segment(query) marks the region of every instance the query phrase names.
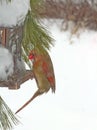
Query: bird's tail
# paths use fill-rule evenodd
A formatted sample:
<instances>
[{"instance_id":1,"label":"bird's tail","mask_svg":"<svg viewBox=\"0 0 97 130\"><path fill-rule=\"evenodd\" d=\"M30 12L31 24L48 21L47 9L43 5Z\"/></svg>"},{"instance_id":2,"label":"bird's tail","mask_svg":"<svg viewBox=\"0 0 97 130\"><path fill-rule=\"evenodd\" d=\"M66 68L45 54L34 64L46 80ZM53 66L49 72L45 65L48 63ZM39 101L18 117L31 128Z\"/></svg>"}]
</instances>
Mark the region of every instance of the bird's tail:
<instances>
[{"instance_id":1,"label":"bird's tail","mask_svg":"<svg viewBox=\"0 0 97 130\"><path fill-rule=\"evenodd\" d=\"M38 96L42 94L44 92L40 92L39 89L34 93L34 94L23 106L18 109L15 113L16 114L26 107L30 102Z\"/></svg>"}]
</instances>

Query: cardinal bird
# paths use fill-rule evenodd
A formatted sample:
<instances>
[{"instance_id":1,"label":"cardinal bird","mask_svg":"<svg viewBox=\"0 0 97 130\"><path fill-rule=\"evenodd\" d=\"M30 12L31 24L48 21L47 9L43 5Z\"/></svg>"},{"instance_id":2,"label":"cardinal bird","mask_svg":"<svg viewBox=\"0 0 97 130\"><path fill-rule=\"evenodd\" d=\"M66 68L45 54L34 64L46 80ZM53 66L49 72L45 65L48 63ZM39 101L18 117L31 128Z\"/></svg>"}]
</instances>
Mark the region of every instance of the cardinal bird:
<instances>
[{"instance_id":1,"label":"cardinal bird","mask_svg":"<svg viewBox=\"0 0 97 130\"><path fill-rule=\"evenodd\" d=\"M33 49L29 55L29 59L33 62L33 71L34 77L36 81L38 89L30 99L19 109L18 109L16 113L18 113L20 111L32 101L33 99L42 94L49 91L50 87L53 93L54 92L55 94L55 77L54 73L53 66L51 59L47 51L44 50L44 52L41 52L36 49L34 49L34 51Z\"/></svg>"}]
</instances>

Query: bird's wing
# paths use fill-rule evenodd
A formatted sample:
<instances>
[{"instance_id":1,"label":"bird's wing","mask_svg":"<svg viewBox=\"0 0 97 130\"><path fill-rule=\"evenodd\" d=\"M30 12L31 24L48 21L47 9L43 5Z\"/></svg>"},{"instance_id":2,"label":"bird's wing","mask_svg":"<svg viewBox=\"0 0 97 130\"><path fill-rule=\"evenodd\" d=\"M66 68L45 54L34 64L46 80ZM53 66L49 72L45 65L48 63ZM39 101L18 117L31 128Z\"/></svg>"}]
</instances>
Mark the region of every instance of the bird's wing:
<instances>
[{"instance_id":1,"label":"bird's wing","mask_svg":"<svg viewBox=\"0 0 97 130\"><path fill-rule=\"evenodd\" d=\"M46 57L45 55L43 61L42 66L43 70L47 78L51 85L52 91L53 92L55 92L55 78L53 66L50 56L46 54Z\"/></svg>"}]
</instances>

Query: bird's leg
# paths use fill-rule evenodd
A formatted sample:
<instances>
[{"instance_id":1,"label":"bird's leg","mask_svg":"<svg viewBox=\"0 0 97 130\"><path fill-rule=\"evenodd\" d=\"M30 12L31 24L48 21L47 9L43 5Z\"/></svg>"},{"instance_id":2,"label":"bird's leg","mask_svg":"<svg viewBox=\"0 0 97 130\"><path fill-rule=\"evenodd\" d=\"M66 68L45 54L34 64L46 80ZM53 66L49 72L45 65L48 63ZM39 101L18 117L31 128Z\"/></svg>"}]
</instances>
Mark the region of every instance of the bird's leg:
<instances>
[{"instance_id":1,"label":"bird's leg","mask_svg":"<svg viewBox=\"0 0 97 130\"><path fill-rule=\"evenodd\" d=\"M38 96L44 93L43 91L41 92L39 88L34 94L23 106L18 109L15 113L16 114L22 110L24 108L34 99Z\"/></svg>"}]
</instances>

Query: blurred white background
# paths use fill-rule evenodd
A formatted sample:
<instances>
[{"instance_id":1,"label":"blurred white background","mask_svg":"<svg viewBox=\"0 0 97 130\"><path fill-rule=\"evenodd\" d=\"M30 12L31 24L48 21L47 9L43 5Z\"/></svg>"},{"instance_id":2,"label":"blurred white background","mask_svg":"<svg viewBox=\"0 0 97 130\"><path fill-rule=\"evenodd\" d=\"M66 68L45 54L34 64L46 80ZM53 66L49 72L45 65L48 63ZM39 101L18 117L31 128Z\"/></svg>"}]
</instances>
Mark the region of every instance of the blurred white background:
<instances>
[{"instance_id":1,"label":"blurred white background","mask_svg":"<svg viewBox=\"0 0 97 130\"><path fill-rule=\"evenodd\" d=\"M48 25L50 32L51 32L53 37L56 41L55 42L55 46L51 49L50 56L51 56L54 67L56 79L56 93L52 94L50 90L48 93L38 97L17 115L21 123L21 124L15 127L14 130L69 130L97 130L97 32L89 31L85 31L81 32L80 37L72 36L71 41L72 39L72 44L70 44L70 38L69 40L70 35L69 31L60 31L60 30L57 26L57 24L50 24ZM9 90L6 88L0 88L0 94L5 101L8 105L14 112L28 100L34 93L37 89L37 88L36 84L34 80L30 80L23 84L19 90Z\"/></svg>"}]
</instances>

